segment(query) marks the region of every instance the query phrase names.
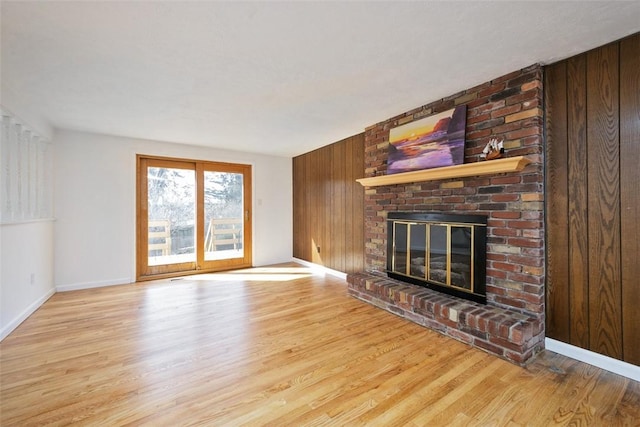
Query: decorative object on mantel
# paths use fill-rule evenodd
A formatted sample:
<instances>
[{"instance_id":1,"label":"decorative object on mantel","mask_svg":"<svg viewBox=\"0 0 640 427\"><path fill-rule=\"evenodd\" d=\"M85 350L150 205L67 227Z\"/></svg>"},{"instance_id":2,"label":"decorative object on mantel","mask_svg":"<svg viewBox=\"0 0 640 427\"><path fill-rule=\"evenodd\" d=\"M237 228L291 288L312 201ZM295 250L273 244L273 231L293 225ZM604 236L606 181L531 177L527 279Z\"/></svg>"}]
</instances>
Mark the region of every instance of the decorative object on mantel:
<instances>
[{"instance_id":1,"label":"decorative object on mantel","mask_svg":"<svg viewBox=\"0 0 640 427\"><path fill-rule=\"evenodd\" d=\"M532 161L523 156L515 156L506 158L498 159L488 162L477 162L439 168L407 172L398 174L385 175L356 179L360 184L367 187L429 181L473 176L477 176L520 171L526 167Z\"/></svg>"},{"instance_id":2,"label":"decorative object on mantel","mask_svg":"<svg viewBox=\"0 0 640 427\"><path fill-rule=\"evenodd\" d=\"M497 138L491 138L481 153L480 158L486 160L492 160L496 159L501 158L504 153L503 143L505 139L503 139L498 142Z\"/></svg>"},{"instance_id":3,"label":"decorative object on mantel","mask_svg":"<svg viewBox=\"0 0 640 427\"><path fill-rule=\"evenodd\" d=\"M452 166L464 163L464 155L466 116L466 105L460 105L452 109L398 126L390 130L389 137L388 161L387 174L393 174L419 170Z\"/></svg>"}]
</instances>

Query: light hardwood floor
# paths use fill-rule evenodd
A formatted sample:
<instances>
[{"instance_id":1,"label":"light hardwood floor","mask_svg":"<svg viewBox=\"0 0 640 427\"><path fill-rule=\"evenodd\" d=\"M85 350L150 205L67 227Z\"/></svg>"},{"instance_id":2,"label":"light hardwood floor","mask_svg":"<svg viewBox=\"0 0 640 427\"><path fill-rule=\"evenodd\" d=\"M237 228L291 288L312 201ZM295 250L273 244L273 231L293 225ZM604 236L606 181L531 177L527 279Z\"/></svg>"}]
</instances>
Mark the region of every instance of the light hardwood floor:
<instances>
[{"instance_id":1,"label":"light hardwood floor","mask_svg":"<svg viewBox=\"0 0 640 427\"><path fill-rule=\"evenodd\" d=\"M345 283L335 278L310 275L305 267L284 266L236 272L56 294L0 344L1 380L0 425L5 426L56 425L139 425L162 426L199 425L225 426L254 425L286 426L335 425L405 426L640 425L640 383L547 351L526 368L521 368L347 296Z\"/></svg>"}]
</instances>

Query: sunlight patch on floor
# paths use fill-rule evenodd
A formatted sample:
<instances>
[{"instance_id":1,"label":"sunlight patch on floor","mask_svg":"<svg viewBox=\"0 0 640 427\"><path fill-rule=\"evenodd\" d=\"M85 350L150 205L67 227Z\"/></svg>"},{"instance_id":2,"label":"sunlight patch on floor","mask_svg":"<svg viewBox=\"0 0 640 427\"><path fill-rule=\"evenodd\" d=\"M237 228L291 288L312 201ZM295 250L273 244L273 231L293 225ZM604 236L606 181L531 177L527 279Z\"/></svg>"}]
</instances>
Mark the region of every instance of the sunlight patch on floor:
<instances>
[{"instance_id":1,"label":"sunlight patch on floor","mask_svg":"<svg viewBox=\"0 0 640 427\"><path fill-rule=\"evenodd\" d=\"M314 270L306 267L259 267L219 273L202 274L191 276L187 280L200 281L289 281L314 275Z\"/></svg>"}]
</instances>

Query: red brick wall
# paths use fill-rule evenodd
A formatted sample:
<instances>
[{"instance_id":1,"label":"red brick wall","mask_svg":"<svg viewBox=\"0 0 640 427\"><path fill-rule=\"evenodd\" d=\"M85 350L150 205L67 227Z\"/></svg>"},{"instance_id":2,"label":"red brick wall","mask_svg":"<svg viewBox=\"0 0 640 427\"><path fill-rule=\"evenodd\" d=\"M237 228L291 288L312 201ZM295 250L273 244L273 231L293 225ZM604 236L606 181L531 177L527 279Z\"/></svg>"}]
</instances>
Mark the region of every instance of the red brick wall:
<instances>
[{"instance_id":1,"label":"red brick wall","mask_svg":"<svg viewBox=\"0 0 640 427\"><path fill-rule=\"evenodd\" d=\"M388 211L436 211L456 213L479 213L488 215L487 292L488 304L530 314L542 319L544 315L544 255L542 127L542 68L534 65L415 109L367 128L365 132L365 176L385 175L390 128L464 104L467 108L465 163L476 162L490 138L504 139L505 157L524 155L533 162L520 172L489 176L454 179L367 188L365 194L365 269L369 272L384 272L386 264L386 217Z\"/></svg>"}]
</instances>

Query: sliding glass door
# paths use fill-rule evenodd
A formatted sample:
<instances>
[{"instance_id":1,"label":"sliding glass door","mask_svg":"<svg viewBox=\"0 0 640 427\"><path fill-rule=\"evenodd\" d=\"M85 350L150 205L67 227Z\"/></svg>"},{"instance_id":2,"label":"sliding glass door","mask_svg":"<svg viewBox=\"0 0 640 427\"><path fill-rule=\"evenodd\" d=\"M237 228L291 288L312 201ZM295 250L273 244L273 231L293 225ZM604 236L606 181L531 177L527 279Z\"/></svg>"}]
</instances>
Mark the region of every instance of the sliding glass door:
<instances>
[{"instance_id":1,"label":"sliding glass door","mask_svg":"<svg viewBox=\"0 0 640 427\"><path fill-rule=\"evenodd\" d=\"M247 165L159 158L138 156L138 183L137 278L140 280L200 272L214 271L251 266L251 167Z\"/></svg>"},{"instance_id":2,"label":"sliding glass door","mask_svg":"<svg viewBox=\"0 0 640 427\"><path fill-rule=\"evenodd\" d=\"M203 222L198 226L204 232L203 249L198 255L198 264L204 269L227 269L248 266L246 260L250 258L251 251L250 202L248 181L250 181L250 166L234 164L219 164L207 163L199 165L199 174L202 178L202 190L198 195L202 213L198 220Z\"/></svg>"}]
</instances>

